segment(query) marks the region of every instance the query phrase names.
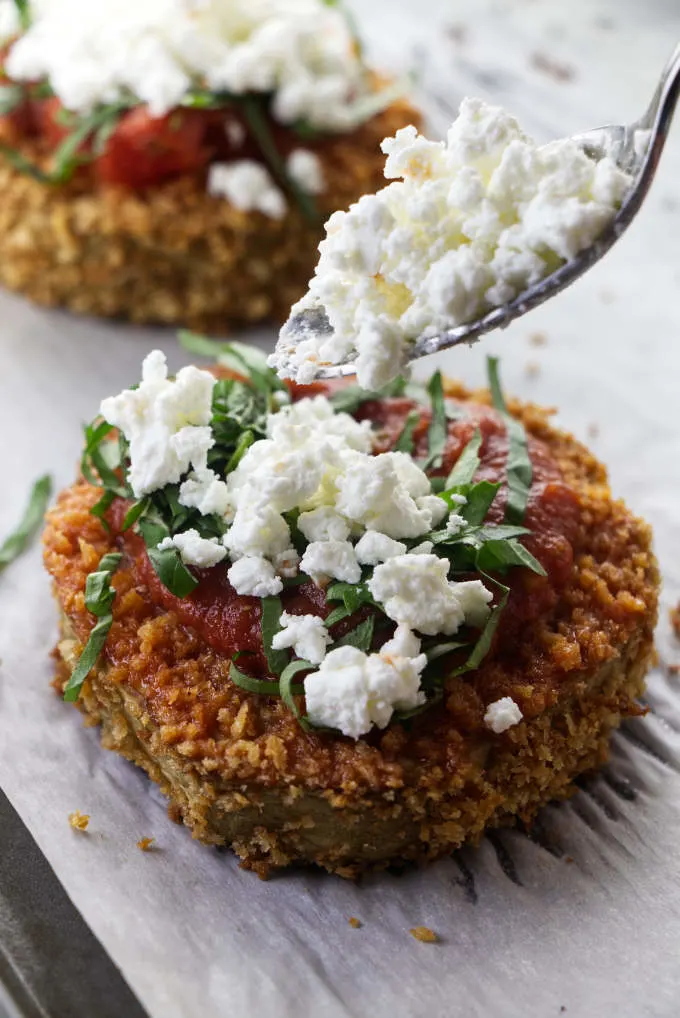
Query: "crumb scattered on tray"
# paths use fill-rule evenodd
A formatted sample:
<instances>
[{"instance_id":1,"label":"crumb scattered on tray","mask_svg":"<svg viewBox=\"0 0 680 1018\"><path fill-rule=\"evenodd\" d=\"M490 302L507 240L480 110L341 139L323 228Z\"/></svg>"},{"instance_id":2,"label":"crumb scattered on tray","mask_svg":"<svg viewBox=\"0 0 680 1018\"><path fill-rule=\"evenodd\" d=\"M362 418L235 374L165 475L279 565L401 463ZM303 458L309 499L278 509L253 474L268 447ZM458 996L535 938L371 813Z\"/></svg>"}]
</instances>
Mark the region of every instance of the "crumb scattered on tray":
<instances>
[{"instance_id":1,"label":"crumb scattered on tray","mask_svg":"<svg viewBox=\"0 0 680 1018\"><path fill-rule=\"evenodd\" d=\"M437 943L439 939L438 935L431 929L425 926L416 926L418 927L411 928L409 932L414 938L424 943Z\"/></svg>"},{"instance_id":2,"label":"crumb scattered on tray","mask_svg":"<svg viewBox=\"0 0 680 1018\"><path fill-rule=\"evenodd\" d=\"M587 425L587 434L590 439L596 439L600 433L600 429L598 424L594 422Z\"/></svg>"},{"instance_id":3,"label":"crumb scattered on tray","mask_svg":"<svg viewBox=\"0 0 680 1018\"><path fill-rule=\"evenodd\" d=\"M569 856L568 855L565 859L566 864L570 864L574 862L574 861L573 857Z\"/></svg>"},{"instance_id":4,"label":"crumb scattered on tray","mask_svg":"<svg viewBox=\"0 0 680 1018\"><path fill-rule=\"evenodd\" d=\"M452 41L462 46L467 40L467 26L461 23L453 23L446 26L445 31L446 36Z\"/></svg>"},{"instance_id":5,"label":"crumb scattered on tray","mask_svg":"<svg viewBox=\"0 0 680 1018\"><path fill-rule=\"evenodd\" d=\"M155 838L143 837L136 843L138 848L143 852L147 852L151 851L155 841Z\"/></svg>"},{"instance_id":6,"label":"crumb scattered on tray","mask_svg":"<svg viewBox=\"0 0 680 1018\"><path fill-rule=\"evenodd\" d=\"M562 82L567 82L573 80L576 75L575 69L571 66L556 59L542 52L535 52L531 57L531 65L534 69L546 74L556 80Z\"/></svg>"},{"instance_id":7,"label":"crumb scattered on tray","mask_svg":"<svg viewBox=\"0 0 680 1018\"><path fill-rule=\"evenodd\" d=\"M535 378L539 376L541 370L539 362L535 361L528 361L525 367L525 373L528 378Z\"/></svg>"},{"instance_id":8,"label":"crumb scattered on tray","mask_svg":"<svg viewBox=\"0 0 680 1018\"><path fill-rule=\"evenodd\" d=\"M548 341L547 333L540 331L536 331L529 334L528 338L531 345L538 347L546 346Z\"/></svg>"},{"instance_id":9,"label":"crumb scattered on tray","mask_svg":"<svg viewBox=\"0 0 680 1018\"><path fill-rule=\"evenodd\" d=\"M83 814L77 810L71 813L68 816L69 823L73 829L83 831L87 829L90 820L90 816L86 814Z\"/></svg>"},{"instance_id":10,"label":"crumb scattered on tray","mask_svg":"<svg viewBox=\"0 0 680 1018\"><path fill-rule=\"evenodd\" d=\"M670 621L674 631L677 637L680 638L680 602L674 608L670 610Z\"/></svg>"},{"instance_id":11,"label":"crumb scattered on tray","mask_svg":"<svg viewBox=\"0 0 680 1018\"><path fill-rule=\"evenodd\" d=\"M351 916L348 921L349 925L354 929L359 929L362 925L361 921L357 917Z\"/></svg>"},{"instance_id":12,"label":"crumb scattered on tray","mask_svg":"<svg viewBox=\"0 0 680 1018\"><path fill-rule=\"evenodd\" d=\"M680 675L680 664L670 664L667 669L668 673L673 676Z\"/></svg>"}]
</instances>

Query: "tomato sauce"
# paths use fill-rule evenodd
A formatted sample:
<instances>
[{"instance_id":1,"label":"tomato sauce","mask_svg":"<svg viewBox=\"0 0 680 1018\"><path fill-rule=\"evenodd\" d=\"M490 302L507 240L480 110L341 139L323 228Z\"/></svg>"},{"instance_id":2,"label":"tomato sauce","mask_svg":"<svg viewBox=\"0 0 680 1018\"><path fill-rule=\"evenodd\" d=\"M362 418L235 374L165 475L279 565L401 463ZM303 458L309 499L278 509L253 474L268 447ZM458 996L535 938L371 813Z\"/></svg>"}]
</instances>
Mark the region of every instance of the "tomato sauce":
<instances>
[{"instance_id":1,"label":"tomato sauce","mask_svg":"<svg viewBox=\"0 0 680 1018\"><path fill-rule=\"evenodd\" d=\"M532 534L522 540L545 568L548 576L542 578L522 568L513 570L506 582L511 588L511 596L502 617L500 632L511 635L552 607L573 569L572 540L578 525L579 497L563 482L560 471L543 442L529 438L529 449L533 467L533 480L525 521ZM151 566L142 539L129 531L118 538L132 562L139 580L157 606L176 613L181 621L195 629L213 649L229 657L240 651L244 656L240 666L251 675L263 675L268 673L261 638L261 604L258 598L238 596L227 579L226 563L207 570L193 570L200 582L190 596L179 600L162 585ZM447 475L477 427L481 432L480 467L475 478L503 482L507 455L507 433L501 416L490 407L460 402L460 418L450 421L443 464L432 475ZM399 398L365 402L356 413L358 420L371 420L377 436L376 452L385 452L394 446L410 411L418 409L422 416L414 434L416 456L426 456L430 412L408 399ZM335 605L328 606L324 591L310 581L284 590L280 596L285 610L294 614L314 614L325 618ZM505 495L503 486L491 507L488 520L499 523L504 519ZM112 508L109 518L114 531L119 531L127 504L119 500ZM331 631L336 639L369 613L365 610L339 624ZM325 385L293 387L294 399L325 390Z\"/></svg>"}]
</instances>

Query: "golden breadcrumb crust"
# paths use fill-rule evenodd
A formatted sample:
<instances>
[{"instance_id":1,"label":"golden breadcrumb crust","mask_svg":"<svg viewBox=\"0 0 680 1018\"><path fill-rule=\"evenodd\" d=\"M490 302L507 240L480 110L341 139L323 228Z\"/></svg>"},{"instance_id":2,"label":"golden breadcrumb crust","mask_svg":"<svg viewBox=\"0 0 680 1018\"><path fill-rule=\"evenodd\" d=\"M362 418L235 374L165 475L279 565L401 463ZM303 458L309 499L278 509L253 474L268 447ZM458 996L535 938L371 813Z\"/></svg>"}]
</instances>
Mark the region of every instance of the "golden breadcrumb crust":
<instances>
[{"instance_id":1,"label":"golden breadcrumb crust","mask_svg":"<svg viewBox=\"0 0 680 1018\"><path fill-rule=\"evenodd\" d=\"M485 828L518 818L527 823L544 802L571 794L573 777L604 762L610 734L623 717L641 712L634 701L643 689L657 613L658 574L648 526L611 497L604 468L574 438L551 427L546 410L511 402L510 410L522 419L530 435L544 444L579 499L572 574L554 607L523 628L522 640L503 647L502 630L493 652L475 673L447 680L445 699L408 725L397 723L356 742L338 735L302 731L282 701L249 694L228 680L229 662L172 614L154 606L129 569L122 568L113 581L118 593L105 656L85 684L79 705L92 722L102 725L103 743L144 767L171 799L171 810L205 843L231 844L248 866L261 872L296 861L313 862L344 875L395 862L435 858L480 835ZM81 480L62 494L46 520L45 560L63 616L63 638L58 647L57 688L62 688L94 621L84 607L85 579L112 545L112 538L89 511L99 492ZM515 699L525 719L502 735L492 734L482 722L487 704L506 695ZM448 384L454 397L488 403L488 395Z\"/></svg>"},{"instance_id":2,"label":"golden breadcrumb crust","mask_svg":"<svg viewBox=\"0 0 680 1018\"><path fill-rule=\"evenodd\" d=\"M39 182L15 169L0 155L0 283L43 305L65 307L83 314L125 318L137 322L179 324L192 328L222 333L230 327L264 320L283 321L313 274L325 217L385 185L380 141L408 123L421 124L420 113L401 99L351 133L304 145L319 152L327 190L316 199L321 218L311 225L291 201L286 215L278 221L258 212L245 213L206 192L206 173L190 174L136 193L119 187L91 185L86 177L56 188Z\"/></svg>"}]
</instances>

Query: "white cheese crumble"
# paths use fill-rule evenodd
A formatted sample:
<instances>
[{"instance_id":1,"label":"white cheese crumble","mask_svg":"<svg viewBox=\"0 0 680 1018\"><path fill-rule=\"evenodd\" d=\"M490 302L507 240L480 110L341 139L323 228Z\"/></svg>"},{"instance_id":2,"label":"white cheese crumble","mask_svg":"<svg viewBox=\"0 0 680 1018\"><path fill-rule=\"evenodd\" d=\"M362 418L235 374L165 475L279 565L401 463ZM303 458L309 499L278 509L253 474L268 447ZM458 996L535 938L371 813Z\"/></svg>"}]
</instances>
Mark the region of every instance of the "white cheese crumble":
<instances>
[{"instance_id":1,"label":"white cheese crumble","mask_svg":"<svg viewBox=\"0 0 680 1018\"><path fill-rule=\"evenodd\" d=\"M470 581L479 585L471 588L465 583L456 583L447 579L450 563L432 554L408 554L392 558L376 567L367 585L372 596L381 604L386 614L395 621L426 635L454 634L465 621L485 617L492 595L479 581Z\"/></svg>"},{"instance_id":2,"label":"white cheese crumble","mask_svg":"<svg viewBox=\"0 0 680 1018\"><path fill-rule=\"evenodd\" d=\"M312 724L339 729L344 735L357 739L368 732L374 725L382 729L387 726L395 710L411 710L425 702L425 695L420 689L420 676L427 662L426 656L419 653L420 643L415 637L406 638L402 635L390 643L385 644L379 653L367 654L352 646L343 646L329 651L317 671L307 676L304 682L307 711Z\"/></svg>"},{"instance_id":3,"label":"white cheese crumble","mask_svg":"<svg viewBox=\"0 0 680 1018\"><path fill-rule=\"evenodd\" d=\"M230 582L238 594L244 596L265 597L278 595L284 587L282 581L276 574L273 564L262 556L250 555L239 559L231 566L227 574Z\"/></svg>"},{"instance_id":4,"label":"white cheese crumble","mask_svg":"<svg viewBox=\"0 0 680 1018\"><path fill-rule=\"evenodd\" d=\"M402 542L396 541L384 534L376 531L367 531L356 544L355 551L358 562L363 565L376 565L389 559L406 553L408 547Z\"/></svg>"},{"instance_id":5,"label":"white cheese crumble","mask_svg":"<svg viewBox=\"0 0 680 1018\"><path fill-rule=\"evenodd\" d=\"M234 208L244 212L257 211L273 219L281 219L286 215L287 203L282 192L274 183L265 166L253 160L245 159L227 163L217 163L210 166L208 173L208 193L214 196L226 198Z\"/></svg>"},{"instance_id":6,"label":"white cheese crumble","mask_svg":"<svg viewBox=\"0 0 680 1018\"><path fill-rule=\"evenodd\" d=\"M191 565L202 568L210 568L216 565L226 557L226 550L221 546L216 538L207 539L200 536L197 530L191 529L170 537L165 537L158 546L158 550L162 551L175 547L180 553L183 562L187 565Z\"/></svg>"},{"instance_id":7,"label":"white cheese crumble","mask_svg":"<svg viewBox=\"0 0 680 1018\"><path fill-rule=\"evenodd\" d=\"M331 336L309 337L299 343L283 329L270 363L280 374L311 382L320 366L355 360L359 385L377 390L406 369L411 345L417 337L433 335L472 320L509 301L594 242L614 216L632 181L608 156L596 161L568 138L537 147L507 112L476 99L465 99L445 141L429 141L409 126L383 142L386 178L395 180L376 194L364 196L346 212L334 212L326 224L326 239L320 244L320 258L307 294L292 310L292 315L322 305L335 332Z\"/></svg>"},{"instance_id":8,"label":"white cheese crumble","mask_svg":"<svg viewBox=\"0 0 680 1018\"><path fill-rule=\"evenodd\" d=\"M347 130L363 118L359 101L370 89L353 36L342 11L319 0L40 0L31 4L32 24L11 49L6 65L9 76L17 81L47 79L68 110L87 111L99 103L110 103L129 92L148 105L152 116L162 116L178 106L192 88L199 87L241 95L249 93L273 93L272 112L277 121L287 124L300 120L327 130ZM7 31L10 15L3 14L0 29Z\"/></svg>"},{"instance_id":9,"label":"white cheese crumble","mask_svg":"<svg viewBox=\"0 0 680 1018\"><path fill-rule=\"evenodd\" d=\"M128 478L134 494L138 498L178 481L191 468L200 473L207 470L207 453L215 443L210 426L212 398L215 379L211 373L189 366L181 369L174 381L169 379L165 355L159 351L152 351L143 362L141 383L136 390L124 390L120 395L106 399L101 403L100 412L103 418L122 432L130 444L131 467Z\"/></svg>"},{"instance_id":10,"label":"white cheese crumble","mask_svg":"<svg viewBox=\"0 0 680 1018\"><path fill-rule=\"evenodd\" d=\"M304 192L314 195L321 194L325 188L323 169L321 161L315 153L306 149L295 149L289 156L286 162L286 168L289 175L292 179Z\"/></svg>"},{"instance_id":11,"label":"white cheese crumble","mask_svg":"<svg viewBox=\"0 0 680 1018\"><path fill-rule=\"evenodd\" d=\"M496 734L500 734L519 723L522 719L523 715L519 707L511 697L503 697L489 705L484 716L484 724Z\"/></svg>"},{"instance_id":12,"label":"white cheese crumble","mask_svg":"<svg viewBox=\"0 0 680 1018\"><path fill-rule=\"evenodd\" d=\"M349 583L357 584L361 579L361 569L353 545L347 541L330 541L309 543L300 561L300 568L318 584L323 583L332 578Z\"/></svg>"},{"instance_id":13,"label":"white cheese crumble","mask_svg":"<svg viewBox=\"0 0 680 1018\"><path fill-rule=\"evenodd\" d=\"M296 656L313 664L320 664L326 656L327 647L331 641L330 635L323 621L320 617L312 615L293 615L284 611L281 616L280 621L283 628L272 638L272 647L276 650L292 648Z\"/></svg>"}]
</instances>

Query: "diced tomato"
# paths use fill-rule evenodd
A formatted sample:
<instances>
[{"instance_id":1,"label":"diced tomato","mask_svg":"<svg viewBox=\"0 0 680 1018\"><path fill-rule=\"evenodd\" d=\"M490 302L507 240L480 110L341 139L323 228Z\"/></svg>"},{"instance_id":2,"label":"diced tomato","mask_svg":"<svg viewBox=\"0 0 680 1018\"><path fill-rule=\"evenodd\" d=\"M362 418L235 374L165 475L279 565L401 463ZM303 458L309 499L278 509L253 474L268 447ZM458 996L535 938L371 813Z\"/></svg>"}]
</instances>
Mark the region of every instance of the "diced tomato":
<instances>
[{"instance_id":1,"label":"diced tomato","mask_svg":"<svg viewBox=\"0 0 680 1018\"><path fill-rule=\"evenodd\" d=\"M211 149L205 142L209 121L201 111L177 110L162 118L152 118L145 107L138 107L125 114L107 143L104 152L95 164L97 174L103 182L123 185L134 189L152 184L166 178L194 171L206 165L211 157Z\"/></svg>"}]
</instances>

